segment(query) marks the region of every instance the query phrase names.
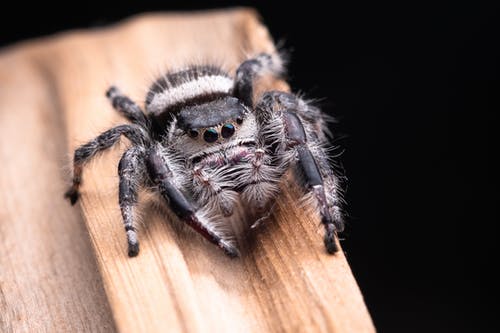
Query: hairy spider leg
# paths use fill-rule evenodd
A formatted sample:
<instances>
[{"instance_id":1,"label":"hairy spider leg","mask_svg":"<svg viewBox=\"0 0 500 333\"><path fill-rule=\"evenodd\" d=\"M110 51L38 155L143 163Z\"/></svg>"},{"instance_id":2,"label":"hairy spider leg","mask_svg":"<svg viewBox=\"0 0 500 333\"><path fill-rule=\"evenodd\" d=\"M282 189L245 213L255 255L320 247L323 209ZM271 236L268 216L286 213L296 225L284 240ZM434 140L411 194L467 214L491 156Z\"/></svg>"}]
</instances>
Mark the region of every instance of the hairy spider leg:
<instances>
[{"instance_id":1,"label":"hairy spider leg","mask_svg":"<svg viewBox=\"0 0 500 333\"><path fill-rule=\"evenodd\" d=\"M143 183L144 167L143 161L144 155L144 150L137 146L132 146L123 154L118 165L119 183L119 204L127 237L128 249L128 256L133 257L139 253L139 242L137 236L137 231L134 224L135 214L134 210L138 200L138 196L137 192L139 185Z\"/></svg>"},{"instance_id":2,"label":"hairy spider leg","mask_svg":"<svg viewBox=\"0 0 500 333\"><path fill-rule=\"evenodd\" d=\"M275 127L281 122L284 127L284 132L274 137L274 142L269 142L275 151L274 154L279 156L278 152L283 149L295 151L298 161L298 166L304 175L309 192L313 195L318 205L325 230L324 242L327 250L330 254L339 251L335 241L336 231L336 221L330 212L328 199L329 197L325 192L325 185L322 173L316 159L326 158L326 156L315 156L309 147L305 128L295 108L299 105L308 105L305 103L299 103L296 101L297 97L291 94L277 91L264 93L255 110L260 111L259 119L263 122L267 122ZM276 122L277 117L282 119ZM327 190L332 190L329 186Z\"/></svg>"},{"instance_id":3,"label":"hairy spider leg","mask_svg":"<svg viewBox=\"0 0 500 333\"><path fill-rule=\"evenodd\" d=\"M279 57L274 57L269 54L263 53L245 61L238 67L236 73L234 91L234 95L245 103L244 104L250 107L253 107L253 95L254 91L253 87L255 79L259 76L268 73L272 75L279 76L283 75L283 65Z\"/></svg>"},{"instance_id":4,"label":"hairy spider leg","mask_svg":"<svg viewBox=\"0 0 500 333\"><path fill-rule=\"evenodd\" d=\"M113 107L122 115L133 123L145 126L146 128L148 125L148 121L144 113L141 108L128 97L122 94L115 86L112 86L107 90L106 95L110 100Z\"/></svg>"},{"instance_id":5,"label":"hairy spider leg","mask_svg":"<svg viewBox=\"0 0 500 333\"><path fill-rule=\"evenodd\" d=\"M128 125L120 125L106 131L87 143L75 150L73 161L73 176L72 185L69 190L65 193L65 197L69 199L72 205L76 203L79 197L79 188L82 181L82 176L83 166L99 153L113 146L119 140L122 135L129 139L134 145L143 145L147 138L140 126L126 124Z\"/></svg>"}]
</instances>

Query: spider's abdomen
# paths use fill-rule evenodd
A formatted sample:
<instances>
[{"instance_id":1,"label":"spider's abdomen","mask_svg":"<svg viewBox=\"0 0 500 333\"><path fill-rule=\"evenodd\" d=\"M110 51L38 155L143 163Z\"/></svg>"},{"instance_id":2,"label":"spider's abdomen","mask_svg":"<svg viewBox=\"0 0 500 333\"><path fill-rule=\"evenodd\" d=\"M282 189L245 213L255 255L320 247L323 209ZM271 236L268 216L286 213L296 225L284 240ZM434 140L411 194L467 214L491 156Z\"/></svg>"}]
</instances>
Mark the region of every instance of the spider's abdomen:
<instances>
[{"instance_id":1,"label":"spider's abdomen","mask_svg":"<svg viewBox=\"0 0 500 333\"><path fill-rule=\"evenodd\" d=\"M177 111L187 106L208 102L221 97L229 96L233 88L234 81L228 74L218 67L212 66L194 66L185 70L169 73L161 77L153 83L146 97L146 110L148 114L154 118L161 118L163 114Z\"/></svg>"}]
</instances>

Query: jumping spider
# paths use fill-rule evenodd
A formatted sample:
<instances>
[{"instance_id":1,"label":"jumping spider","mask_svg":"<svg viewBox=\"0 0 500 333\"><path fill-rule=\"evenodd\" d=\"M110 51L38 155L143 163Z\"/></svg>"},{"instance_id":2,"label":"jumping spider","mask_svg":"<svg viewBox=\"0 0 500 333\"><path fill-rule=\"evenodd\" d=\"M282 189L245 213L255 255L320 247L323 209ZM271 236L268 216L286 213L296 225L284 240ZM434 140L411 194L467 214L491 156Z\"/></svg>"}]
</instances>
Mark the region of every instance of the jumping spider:
<instances>
[{"instance_id":1,"label":"jumping spider","mask_svg":"<svg viewBox=\"0 0 500 333\"><path fill-rule=\"evenodd\" d=\"M296 95L279 91L265 92L259 100L253 101L254 83L258 77L265 75L279 77L284 73L279 56L262 54L243 62L237 69L235 79L216 66L195 66L160 77L151 87L146 98L146 112L113 86L105 93L115 109L132 123L111 128L77 149L74 154L74 173L72 186L65 195L73 204L78 200L83 166L100 152L114 145L123 134L132 144L122 156L118 166L119 182L119 204L128 241L128 256L138 255L139 246L134 219L134 211L138 198L138 187L153 185L179 219L232 257L238 256L238 248L217 230L214 220L231 215L236 202L240 201L248 210L262 215L279 192L279 183L285 172L291 168L303 175L303 186L317 206L325 229L324 243L329 254L338 250L335 240L336 233L343 229L339 180L329 165L324 146L328 142L324 133L324 117L320 110L310 105Z\"/></svg>"}]
</instances>

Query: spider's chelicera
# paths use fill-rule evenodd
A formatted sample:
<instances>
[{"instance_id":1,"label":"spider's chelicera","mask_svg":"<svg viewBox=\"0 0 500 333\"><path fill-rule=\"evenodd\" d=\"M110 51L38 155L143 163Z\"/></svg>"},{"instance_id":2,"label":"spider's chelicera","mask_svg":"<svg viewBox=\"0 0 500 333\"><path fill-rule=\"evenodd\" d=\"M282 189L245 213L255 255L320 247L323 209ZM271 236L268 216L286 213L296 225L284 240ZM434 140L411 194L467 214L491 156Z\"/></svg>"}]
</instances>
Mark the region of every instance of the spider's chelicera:
<instances>
[{"instance_id":1,"label":"spider's chelicera","mask_svg":"<svg viewBox=\"0 0 500 333\"><path fill-rule=\"evenodd\" d=\"M73 205L78 200L83 166L97 154L115 144L123 134L133 143L124 153L119 163L119 203L127 236L129 257L137 255L139 250L134 213L140 186L153 186L178 218L232 257L239 255L237 248L216 226L225 218L232 215L235 204L239 201L244 208L260 217L267 211L278 193L281 178L291 167L304 177L302 185L319 211L325 230L324 243L329 254L338 250L335 240L336 233L343 230L339 179L330 167L326 153L327 139L324 133L324 116L318 108L312 106L294 94L278 91L265 92L254 102L254 83L258 77L266 75L280 76L284 73L279 56L261 54L242 63L233 78L218 67L206 66L194 66L185 70L169 73L159 78L151 87L146 97L146 112L113 86L106 93L115 109L132 123L113 127L75 150L73 184L66 194Z\"/></svg>"}]
</instances>

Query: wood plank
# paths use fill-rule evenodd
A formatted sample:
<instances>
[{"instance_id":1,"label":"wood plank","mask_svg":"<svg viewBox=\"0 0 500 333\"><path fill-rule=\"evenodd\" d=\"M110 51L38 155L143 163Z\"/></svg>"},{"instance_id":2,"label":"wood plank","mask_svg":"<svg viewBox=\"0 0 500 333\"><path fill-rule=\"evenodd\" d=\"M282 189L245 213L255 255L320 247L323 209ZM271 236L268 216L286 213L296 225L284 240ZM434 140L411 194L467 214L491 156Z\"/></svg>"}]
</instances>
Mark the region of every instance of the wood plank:
<instances>
[{"instance_id":1,"label":"wood plank","mask_svg":"<svg viewBox=\"0 0 500 333\"><path fill-rule=\"evenodd\" d=\"M239 239L243 250L241 258L232 260L192 232L181 227L169 216L144 204L140 233L141 253L137 258L127 258L126 244L117 201L117 162L125 144L113 150L84 172L83 197L79 204L88 229L117 329L123 332L210 332L214 331L227 332L373 332L374 328L358 288L343 254L327 255L322 245L322 230L316 215L309 209L297 205L299 195L294 183L285 182L272 219L259 229ZM261 52L273 52L274 48L267 31L258 21L256 14L250 10L242 9L185 14L155 14L138 17L114 27L92 31L75 32L24 47L32 62L43 69L44 76L50 85L59 110L64 110L66 135L70 150L111 126L124 122L113 111L103 93L110 84L115 84L135 100L142 103L147 89L154 78L167 70L203 60L221 63L232 72L245 57ZM261 88L288 89L283 81L262 82Z\"/></svg>"}]
</instances>

